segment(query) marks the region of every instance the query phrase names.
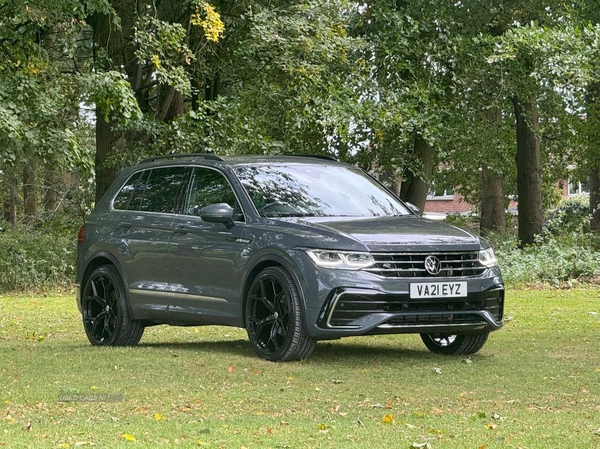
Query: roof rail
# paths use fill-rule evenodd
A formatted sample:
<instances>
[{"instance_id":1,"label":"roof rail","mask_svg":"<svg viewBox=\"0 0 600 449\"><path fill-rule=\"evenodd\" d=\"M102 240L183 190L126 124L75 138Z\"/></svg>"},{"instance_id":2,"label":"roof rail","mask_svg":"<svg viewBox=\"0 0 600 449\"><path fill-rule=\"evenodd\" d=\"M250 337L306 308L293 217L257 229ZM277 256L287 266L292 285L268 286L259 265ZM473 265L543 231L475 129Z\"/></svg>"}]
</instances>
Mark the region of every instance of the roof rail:
<instances>
[{"instance_id":1,"label":"roof rail","mask_svg":"<svg viewBox=\"0 0 600 449\"><path fill-rule=\"evenodd\" d=\"M295 154L292 156L303 157L314 158L339 162L340 161L336 158L332 156L319 154Z\"/></svg>"},{"instance_id":2,"label":"roof rail","mask_svg":"<svg viewBox=\"0 0 600 449\"><path fill-rule=\"evenodd\" d=\"M212 153L180 153L176 154L161 155L152 157L144 159L138 162L138 164L149 162L153 162L158 160L167 159L178 159L191 158L189 159L198 158L219 161L223 161L224 159L217 155Z\"/></svg>"}]
</instances>

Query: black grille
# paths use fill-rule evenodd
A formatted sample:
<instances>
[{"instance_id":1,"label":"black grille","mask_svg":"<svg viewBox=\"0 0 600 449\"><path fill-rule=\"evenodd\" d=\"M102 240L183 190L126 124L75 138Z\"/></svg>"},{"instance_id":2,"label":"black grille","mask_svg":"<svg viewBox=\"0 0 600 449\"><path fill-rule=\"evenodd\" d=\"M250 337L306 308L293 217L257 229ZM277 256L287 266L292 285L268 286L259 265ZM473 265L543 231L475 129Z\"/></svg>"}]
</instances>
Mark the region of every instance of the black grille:
<instances>
[{"instance_id":1,"label":"black grille","mask_svg":"<svg viewBox=\"0 0 600 449\"><path fill-rule=\"evenodd\" d=\"M479 323L484 321L480 315L474 312L489 311L497 322L502 321L503 309L503 290L495 289L481 293L475 298L447 298L441 299L417 300L397 295L363 295L356 293L342 293L335 304L335 309L330 313L328 325L332 327L341 327L351 325L354 321L372 314L381 313L389 313L394 314L385 324L398 325L418 325Z\"/></svg>"},{"instance_id":2,"label":"black grille","mask_svg":"<svg viewBox=\"0 0 600 449\"><path fill-rule=\"evenodd\" d=\"M441 261L441 271L435 276L448 277L472 277L481 275L486 268L479 264L478 259L479 255L477 251L471 251L469 252L415 253L371 253L375 261L375 266L363 270L383 277L396 278L408 278L433 277L425 269L425 259L429 256L435 256Z\"/></svg>"}]
</instances>

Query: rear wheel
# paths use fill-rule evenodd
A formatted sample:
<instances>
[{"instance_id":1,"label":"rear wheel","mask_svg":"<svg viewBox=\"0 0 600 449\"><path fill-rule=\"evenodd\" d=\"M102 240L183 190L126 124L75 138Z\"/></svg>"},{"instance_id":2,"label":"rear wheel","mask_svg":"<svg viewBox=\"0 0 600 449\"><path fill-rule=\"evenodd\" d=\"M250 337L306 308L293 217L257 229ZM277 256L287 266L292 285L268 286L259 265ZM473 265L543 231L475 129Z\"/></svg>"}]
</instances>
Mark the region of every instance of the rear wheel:
<instances>
[{"instance_id":1,"label":"rear wheel","mask_svg":"<svg viewBox=\"0 0 600 449\"><path fill-rule=\"evenodd\" d=\"M485 344L489 336L489 332L484 333L459 335L438 334L440 333L430 334L421 334L421 339L429 350L435 353L450 355L464 355L473 354L479 351Z\"/></svg>"},{"instance_id":2,"label":"rear wheel","mask_svg":"<svg viewBox=\"0 0 600 449\"><path fill-rule=\"evenodd\" d=\"M251 285L246 299L245 314L246 327L249 339L258 355L268 360L275 361L288 361L306 358L311 354L316 345L316 340L308 335L305 320L302 312L298 290L293 280L287 271L280 267L269 267L260 272Z\"/></svg>"},{"instance_id":3,"label":"rear wheel","mask_svg":"<svg viewBox=\"0 0 600 449\"><path fill-rule=\"evenodd\" d=\"M132 346L138 343L144 333L144 325L138 321L131 320L128 311L124 285L117 270L112 265L104 265L94 270L88 278L85 284L82 296L83 324L89 341L95 346Z\"/></svg>"}]
</instances>

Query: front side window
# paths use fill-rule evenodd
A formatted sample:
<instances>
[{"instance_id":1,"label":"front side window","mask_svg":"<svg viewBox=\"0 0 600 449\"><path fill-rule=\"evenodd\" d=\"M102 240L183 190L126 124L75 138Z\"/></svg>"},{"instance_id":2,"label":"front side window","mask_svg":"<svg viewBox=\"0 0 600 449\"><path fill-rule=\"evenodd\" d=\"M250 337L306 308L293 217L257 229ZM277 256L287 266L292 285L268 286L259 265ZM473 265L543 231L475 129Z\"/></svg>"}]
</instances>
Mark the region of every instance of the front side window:
<instances>
[{"instance_id":1,"label":"front side window","mask_svg":"<svg viewBox=\"0 0 600 449\"><path fill-rule=\"evenodd\" d=\"M231 186L223 174L215 170L211 169L197 167L195 168L185 210L187 215L194 215L199 216L202 208L213 204L226 203L234 209L234 221L244 221L243 213Z\"/></svg>"},{"instance_id":2,"label":"front side window","mask_svg":"<svg viewBox=\"0 0 600 449\"><path fill-rule=\"evenodd\" d=\"M345 166L301 164L262 164L242 166L236 169L236 173L262 217L295 217L318 216L368 217L410 215L408 209L382 186L358 169Z\"/></svg>"},{"instance_id":3,"label":"front side window","mask_svg":"<svg viewBox=\"0 0 600 449\"><path fill-rule=\"evenodd\" d=\"M165 167L152 169L133 175L121 190L115 199L113 205L115 209L164 213L176 213L184 190L191 174L191 169L184 167Z\"/></svg>"}]
</instances>

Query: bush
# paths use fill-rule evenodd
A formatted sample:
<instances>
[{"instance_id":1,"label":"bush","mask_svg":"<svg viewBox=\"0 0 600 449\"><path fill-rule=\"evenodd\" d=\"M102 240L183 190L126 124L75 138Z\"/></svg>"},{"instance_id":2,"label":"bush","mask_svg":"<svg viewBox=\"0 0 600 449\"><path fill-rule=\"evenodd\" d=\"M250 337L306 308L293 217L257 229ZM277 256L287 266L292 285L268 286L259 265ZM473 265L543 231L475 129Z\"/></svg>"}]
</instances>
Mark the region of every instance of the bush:
<instances>
[{"instance_id":1,"label":"bush","mask_svg":"<svg viewBox=\"0 0 600 449\"><path fill-rule=\"evenodd\" d=\"M75 274L76 240L74 236L59 235L37 230L14 229L9 227L4 232L0 232L0 252L3 256L0 260L0 292L64 288L70 287L73 283Z\"/></svg>"},{"instance_id":2,"label":"bush","mask_svg":"<svg viewBox=\"0 0 600 449\"><path fill-rule=\"evenodd\" d=\"M551 236L567 235L573 233L585 233L590 231L590 204L588 196L578 195L580 196L569 197L561 199L556 208L547 213L544 226L544 234Z\"/></svg>"},{"instance_id":3,"label":"bush","mask_svg":"<svg viewBox=\"0 0 600 449\"><path fill-rule=\"evenodd\" d=\"M545 239L543 244L528 246L523 249L518 248L516 236L500 244L496 252L503 275L507 284L514 285L541 283L554 285L567 284L587 278L597 277L600 270L600 253L593 246L588 234L573 234L565 236L553 237Z\"/></svg>"}]
</instances>

